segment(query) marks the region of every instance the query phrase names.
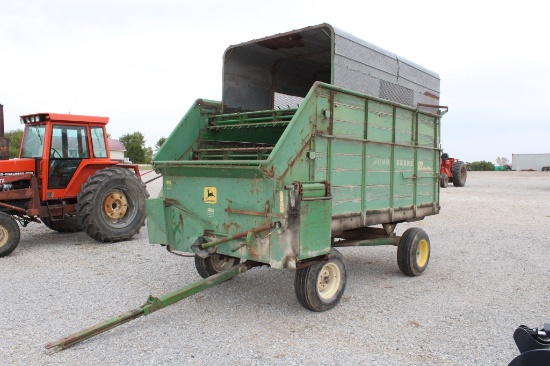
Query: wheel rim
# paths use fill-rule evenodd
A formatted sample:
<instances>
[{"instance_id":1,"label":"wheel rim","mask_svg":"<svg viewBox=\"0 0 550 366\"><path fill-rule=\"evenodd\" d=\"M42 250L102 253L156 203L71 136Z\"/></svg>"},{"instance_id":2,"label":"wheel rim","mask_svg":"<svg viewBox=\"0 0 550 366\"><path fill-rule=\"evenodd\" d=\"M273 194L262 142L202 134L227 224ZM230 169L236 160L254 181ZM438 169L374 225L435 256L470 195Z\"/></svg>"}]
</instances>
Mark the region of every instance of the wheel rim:
<instances>
[{"instance_id":1,"label":"wheel rim","mask_svg":"<svg viewBox=\"0 0 550 366\"><path fill-rule=\"evenodd\" d=\"M340 270L336 264L332 263L327 263L322 269L318 275L317 288L319 295L322 299L329 299L335 295L339 288L341 279L341 275Z\"/></svg>"},{"instance_id":2,"label":"wheel rim","mask_svg":"<svg viewBox=\"0 0 550 366\"><path fill-rule=\"evenodd\" d=\"M136 199L131 194L131 192L125 192L120 189L114 188L109 191L105 196L103 200L102 211L104 219L105 217L106 222L115 227L124 227L128 225L136 215L137 211Z\"/></svg>"},{"instance_id":3,"label":"wheel rim","mask_svg":"<svg viewBox=\"0 0 550 366\"><path fill-rule=\"evenodd\" d=\"M427 264L429 252L429 246L427 240L424 239L419 242L416 253L416 259L417 265L421 268L425 266Z\"/></svg>"},{"instance_id":4,"label":"wheel rim","mask_svg":"<svg viewBox=\"0 0 550 366\"><path fill-rule=\"evenodd\" d=\"M128 202L125 195L121 191L117 190L112 190L106 197L104 201L104 213L109 219L114 220L118 220L123 217L126 213L128 206Z\"/></svg>"},{"instance_id":5,"label":"wheel rim","mask_svg":"<svg viewBox=\"0 0 550 366\"><path fill-rule=\"evenodd\" d=\"M210 257L210 259L212 267L216 272L220 272L229 269L233 267L233 259L234 258L225 256L223 255L215 254Z\"/></svg>"},{"instance_id":6,"label":"wheel rim","mask_svg":"<svg viewBox=\"0 0 550 366\"><path fill-rule=\"evenodd\" d=\"M7 243L9 238L9 234L7 230L4 226L0 226L0 247L2 247Z\"/></svg>"}]
</instances>

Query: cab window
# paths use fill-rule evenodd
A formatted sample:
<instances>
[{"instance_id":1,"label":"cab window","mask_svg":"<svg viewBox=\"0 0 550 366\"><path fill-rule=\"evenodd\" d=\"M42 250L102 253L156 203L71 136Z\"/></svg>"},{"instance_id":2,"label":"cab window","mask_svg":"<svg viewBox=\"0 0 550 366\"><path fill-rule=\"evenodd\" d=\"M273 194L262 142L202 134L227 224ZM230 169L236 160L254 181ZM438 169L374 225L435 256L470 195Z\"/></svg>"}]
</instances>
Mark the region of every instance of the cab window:
<instances>
[{"instance_id":1,"label":"cab window","mask_svg":"<svg viewBox=\"0 0 550 366\"><path fill-rule=\"evenodd\" d=\"M45 125L40 125L36 126L27 125L25 128L24 139L22 145L21 158L42 158L43 151L44 145Z\"/></svg>"},{"instance_id":2,"label":"cab window","mask_svg":"<svg viewBox=\"0 0 550 366\"><path fill-rule=\"evenodd\" d=\"M72 178L82 159L91 157L89 152L86 127L78 126L54 125L52 132L51 144L49 154L49 170L48 189L57 189L66 188Z\"/></svg>"},{"instance_id":3,"label":"cab window","mask_svg":"<svg viewBox=\"0 0 550 366\"><path fill-rule=\"evenodd\" d=\"M103 128L93 127L91 130L91 134L93 147L93 151L94 157L99 158L107 158L107 150L105 144L105 139L104 132Z\"/></svg>"},{"instance_id":4,"label":"cab window","mask_svg":"<svg viewBox=\"0 0 550 366\"><path fill-rule=\"evenodd\" d=\"M87 141L86 127L60 126L54 126L53 128L50 155L50 159L64 159L69 158L74 159L89 158L90 156Z\"/></svg>"}]
</instances>

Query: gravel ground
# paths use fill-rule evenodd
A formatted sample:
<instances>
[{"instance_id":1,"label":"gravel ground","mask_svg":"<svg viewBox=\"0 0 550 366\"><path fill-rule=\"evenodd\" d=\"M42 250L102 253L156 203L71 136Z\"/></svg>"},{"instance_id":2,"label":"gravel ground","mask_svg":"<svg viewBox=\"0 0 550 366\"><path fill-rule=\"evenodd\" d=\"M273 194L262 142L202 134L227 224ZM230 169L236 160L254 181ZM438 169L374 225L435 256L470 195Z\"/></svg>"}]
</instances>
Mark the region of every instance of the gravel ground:
<instances>
[{"instance_id":1,"label":"gravel ground","mask_svg":"<svg viewBox=\"0 0 550 366\"><path fill-rule=\"evenodd\" d=\"M0 322L0 363L12 365L100 365L104 364L263 365L507 365L518 353L511 335L518 325L540 326L550 319L550 309L544 295L549 293L548 275L550 224L550 172L470 172L465 188L450 187L441 192L441 214L416 223L398 225L399 233L411 226L421 226L430 236L432 250L429 267L422 276L411 278L401 275L396 263L394 247L357 248L340 249L345 257L348 274L347 288L342 301L335 309L322 313L309 312L299 305L293 291L294 273L260 267L163 310L121 326L64 351L47 356L43 345L140 305L151 295L162 295L199 279L192 259L172 255L158 245L149 245L145 228L129 243L99 244L83 234L60 234L34 223L23 229L20 246L9 257L0 258L2 307ZM159 192L159 180L148 185L152 197Z\"/></svg>"}]
</instances>

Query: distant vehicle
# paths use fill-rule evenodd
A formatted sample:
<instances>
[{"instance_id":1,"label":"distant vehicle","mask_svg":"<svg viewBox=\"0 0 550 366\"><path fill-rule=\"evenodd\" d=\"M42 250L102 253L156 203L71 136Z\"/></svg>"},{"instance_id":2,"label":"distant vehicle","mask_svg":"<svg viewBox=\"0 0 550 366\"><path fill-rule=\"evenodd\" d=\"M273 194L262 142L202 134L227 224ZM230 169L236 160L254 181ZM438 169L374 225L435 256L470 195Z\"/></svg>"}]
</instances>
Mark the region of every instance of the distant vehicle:
<instances>
[{"instance_id":1,"label":"distant vehicle","mask_svg":"<svg viewBox=\"0 0 550 366\"><path fill-rule=\"evenodd\" d=\"M466 184L467 174L466 164L458 159L454 158L450 158L447 153L442 153L440 161L440 177L439 179L441 188L446 188L448 185L450 179L455 187L462 187Z\"/></svg>"}]
</instances>

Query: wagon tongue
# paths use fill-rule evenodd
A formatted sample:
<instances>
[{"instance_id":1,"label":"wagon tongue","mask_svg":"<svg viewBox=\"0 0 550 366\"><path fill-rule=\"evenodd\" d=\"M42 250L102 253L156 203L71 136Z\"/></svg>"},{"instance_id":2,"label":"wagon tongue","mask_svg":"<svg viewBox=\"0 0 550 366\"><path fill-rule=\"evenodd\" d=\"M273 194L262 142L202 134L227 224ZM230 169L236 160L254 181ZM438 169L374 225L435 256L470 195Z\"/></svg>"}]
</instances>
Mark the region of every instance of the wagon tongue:
<instances>
[{"instance_id":1,"label":"wagon tongue","mask_svg":"<svg viewBox=\"0 0 550 366\"><path fill-rule=\"evenodd\" d=\"M224 271L191 284L175 291L159 297L150 296L145 303L137 308L75 333L51 343L46 344L45 347L49 354L71 347L80 342L137 318L151 313L173 304L185 298L232 278L237 275L245 272L260 263L258 263L248 261Z\"/></svg>"}]
</instances>

